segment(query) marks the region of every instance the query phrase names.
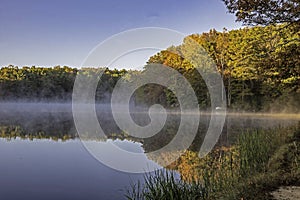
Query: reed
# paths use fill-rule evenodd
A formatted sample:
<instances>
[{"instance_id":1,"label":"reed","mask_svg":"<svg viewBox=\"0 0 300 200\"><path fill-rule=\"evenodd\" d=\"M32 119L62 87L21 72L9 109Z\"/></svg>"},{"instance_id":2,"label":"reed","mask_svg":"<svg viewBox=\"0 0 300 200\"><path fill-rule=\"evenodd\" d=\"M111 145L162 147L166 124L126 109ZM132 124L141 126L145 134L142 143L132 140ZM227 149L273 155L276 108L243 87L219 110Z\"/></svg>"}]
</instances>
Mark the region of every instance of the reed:
<instances>
[{"instance_id":1,"label":"reed","mask_svg":"<svg viewBox=\"0 0 300 200\"><path fill-rule=\"evenodd\" d=\"M163 170L152 173L146 174L144 178L144 182L133 185L127 191L126 198L131 200L136 199L171 199L197 199L201 200L214 199L239 199L244 198L251 199L252 194L256 189L261 192L269 184L281 178L281 174L276 174L280 167L275 164L280 162L287 157L292 161L284 165L290 165L297 170L292 171L293 180L299 178L298 170L300 157L300 143L298 140L300 136L299 126L286 128L278 127L273 129L263 130L248 130L240 134L235 144L229 147L221 147L216 149L202 159L197 157L197 153L188 151L177 161L175 170ZM280 153L283 149L285 149L284 153Z\"/></svg>"}]
</instances>

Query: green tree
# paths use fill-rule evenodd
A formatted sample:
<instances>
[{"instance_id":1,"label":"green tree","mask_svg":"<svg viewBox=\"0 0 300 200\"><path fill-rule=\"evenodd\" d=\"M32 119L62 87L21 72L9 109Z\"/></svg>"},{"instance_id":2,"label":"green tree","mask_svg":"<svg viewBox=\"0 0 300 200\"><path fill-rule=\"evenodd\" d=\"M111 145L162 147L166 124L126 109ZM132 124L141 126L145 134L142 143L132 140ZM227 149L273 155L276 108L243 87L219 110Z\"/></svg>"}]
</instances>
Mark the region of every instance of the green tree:
<instances>
[{"instance_id":1,"label":"green tree","mask_svg":"<svg viewBox=\"0 0 300 200\"><path fill-rule=\"evenodd\" d=\"M238 21L240 21L247 25L266 25L282 23L290 23L299 25L300 15L300 0L222 0L225 4L230 13L234 13Z\"/></svg>"}]
</instances>

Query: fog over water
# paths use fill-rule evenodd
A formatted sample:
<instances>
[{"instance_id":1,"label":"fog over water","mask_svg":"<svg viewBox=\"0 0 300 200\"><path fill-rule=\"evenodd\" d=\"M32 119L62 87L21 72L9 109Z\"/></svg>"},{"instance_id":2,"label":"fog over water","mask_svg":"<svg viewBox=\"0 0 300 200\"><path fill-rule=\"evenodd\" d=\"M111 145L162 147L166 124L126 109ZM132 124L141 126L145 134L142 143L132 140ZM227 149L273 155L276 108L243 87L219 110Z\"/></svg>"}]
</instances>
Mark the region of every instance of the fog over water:
<instances>
[{"instance_id":1,"label":"fog over water","mask_svg":"<svg viewBox=\"0 0 300 200\"><path fill-rule=\"evenodd\" d=\"M84 147L78 136L74 123L72 112L72 103L24 103L9 102L0 104L0 178L0 186L1 199L54 199L58 200L73 199L102 199L111 200L124 198L124 193L131 183L142 179L143 174L134 174L117 171L96 160ZM162 130L152 137L142 139L134 137L120 129L114 120L111 110L110 104L96 104L95 108L99 124L107 137L99 141L89 137L89 143L99 146L101 151L109 151L106 147L110 142L124 150L135 153L145 153L157 150L168 144L176 134L180 123L180 111L173 109L167 111L166 122ZM260 128L270 128L291 125L300 122L300 116L296 114L244 113L232 113L228 112L221 136L217 145L229 145L234 137L247 129ZM191 147L194 151L200 148L202 139L206 133L211 116L210 112L204 110L200 115L200 121L197 135ZM141 126L147 126L151 121L147 107L135 107L131 105L130 112L134 122ZM107 154L108 157L116 159L120 162L127 163L128 167L137 166L142 160L129 161L114 154ZM156 157L148 157L144 154L143 160L158 166ZM84 108L87 105L82 105L82 113L86 112ZM189 117L196 117L192 110ZM185 137L189 137L189 132L187 131ZM221 114L215 111L216 115ZM184 143L185 139L180 140Z\"/></svg>"},{"instance_id":2,"label":"fog over water","mask_svg":"<svg viewBox=\"0 0 300 200\"><path fill-rule=\"evenodd\" d=\"M77 138L77 132L74 123L72 112L72 103L25 103L8 102L4 103L0 103L0 126L18 126L28 132L35 132L40 131L45 132L50 135L59 133L64 134L69 134ZM223 134L230 135L235 134L243 130L250 128L270 128L278 126L285 126L294 124L300 121L300 114L278 113L267 113L227 112L226 115L226 120L223 129ZM110 104L96 104L95 109L99 123L105 134L118 133L122 131L115 121ZM151 120L148 107L135 107L130 104L130 115L135 123L140 126L146 126L151 124ZM167 116L165 126L160 133L162 134L167 130L175 134L180 123L180 110L170 109L167 112ZM199 128L204 135L212 115L210 111L200 111L200 121ZM192 118L199 113L191 111L187 114ZM83 103L82 108L83 116L86 111ZM214 112L214 114L219 115L218 111ZM159 117L159 113L153 117Z\"/></svg>"}]
</instances>

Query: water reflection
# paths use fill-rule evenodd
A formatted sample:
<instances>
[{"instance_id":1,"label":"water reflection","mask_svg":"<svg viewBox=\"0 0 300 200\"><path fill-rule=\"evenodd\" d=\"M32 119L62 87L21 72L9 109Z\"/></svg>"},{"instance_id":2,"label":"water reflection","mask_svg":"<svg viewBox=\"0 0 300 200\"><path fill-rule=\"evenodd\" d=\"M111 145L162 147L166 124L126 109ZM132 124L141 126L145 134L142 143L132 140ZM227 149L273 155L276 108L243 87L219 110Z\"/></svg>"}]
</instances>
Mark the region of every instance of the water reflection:
<instances>
[{"instance_id":1,"label":"water reflection","mask_svg":"<svg viewBox=\"0 0 300 200\"><path fill-rule=\"evenodd\" d=\"M1 137L16 137L64 139L73 139L78 137L74 124L72 113L72 104L58 104L28 103L24 104L16 103L0 103L0 119ZM167 117L167 121L163 129L157 134L152 137L148 138L149 140L132 137L129 137L129 133L123 132L116 124L111 113L110 105L106 104L98 104L96 108L98 120L104 132L109 139L133 139L131 140L144 143L146 141L153 144L149 150L156 150L169 143L176 133L180 123L180 115L176 112L170 112ZM231 135L238 134L241 130L257 128L272 128L280 125L285 126L293 124L300 120L300 115L278 115L260 114L236 113L236 114L227 114L225 126L222 131L223 135ZM136 123L142 126L144 126L150 123L150 119L146 108L132 110L131 116ZM198 134L205 134L211 117L209 113L201 113ZM159 141L159 143L153 143L153 141ZM191 118L193 115L191 112Z\"/></svg>"},{"instance_id":2,"label":"water reflection","mask_svg":"<svg viewBox=\"0 0 300 200\"><path fill-rule=\"evenodd\" d=\"M0 137L10 139L20 138L25 139L50 139L56 141L65 141L78 138L77 132L75 128L72 113L71 104L17 104L9 103L7 104L0 104ZM87 132L86 137L81 135L81 139L102 141L113 140L125 140L140 143L145 153L156 151L170 143L176 134L178 130L180 122L180 115L175 112L170 112L167 116L166 124L158 134L148 138L139 138L130 136L130 134L123 131L117 126L113 118L109 105L104 104L96 106L97 115L99 123L106 136L94 138ZM300 119L298 114L289 118L283 115L272 116L264 114L252 114L242 113L240 114L227 114L226 121L217 145L221 146L226 145L230 145L237 135L246 129L263 128L271 128L279 126L286 126L297 123ZM205 137L211 117L208 113L201 113L198 132L189 149L195 151L199 151L204 137ZM150 119L145 108L143 109L135 109L131 114L134 121L138 124L144 126L150 123ZM186 132L181 138L174 150L180 150L186 146L185 142L189 143L192 133ZM185 124L187 129L189 124Z\"/></svg>"},{"instance_id":3,"label":"water reflection","mask_svg":"<svg viewBox=\"0 0 300 200\"><path fill-rule=\"evenodd\" d=\"M97 161L85 151L78 137L73 121L70 104L58 104L54 105L44 104L0 104L0 156L0 186L1 196L5 199L57 199L121 199L123 194L120 190L129 185L131 180L141 179L141 174L134 175L113 170ZM106 144L112 143L121 149L134 153L146 153L161 149L169 143L177 132L181 116L175 113L168 113L167 122L162 130L157 134L151 137L143 139L131 136L118 128L107 105L97 105L97 111L98 121L107 136L96 140L87 136L89 143L98 147L101 153L109 158L113 157L120 162L138 166L143 161L151 162L154 166L159 167L158 163L163 163L174 155L172 151L162 153L158 155L143 154L143 160L129 161L112 154L110 150L106 148ZM217 145L222 146L230 145L237 135L246 129L261 128L268 128L291 125L299 120L299 116L287 118L283 117L274 117L267 115L230 114L226 117L226 122ZM168 168L178 170L186 180L192 179L194 174L202 174L193 172L195 165L199 165L197 155L208 127L210 115L203 112L200 117L200 122L198 132L188 152L176 162L172 163ZM149 117L143 110L136 110L130 114L138 125L146 125L150 122ZM188 132L185 133L177 147L180 148L190 136Z\"/></svg>"}]
</instances>

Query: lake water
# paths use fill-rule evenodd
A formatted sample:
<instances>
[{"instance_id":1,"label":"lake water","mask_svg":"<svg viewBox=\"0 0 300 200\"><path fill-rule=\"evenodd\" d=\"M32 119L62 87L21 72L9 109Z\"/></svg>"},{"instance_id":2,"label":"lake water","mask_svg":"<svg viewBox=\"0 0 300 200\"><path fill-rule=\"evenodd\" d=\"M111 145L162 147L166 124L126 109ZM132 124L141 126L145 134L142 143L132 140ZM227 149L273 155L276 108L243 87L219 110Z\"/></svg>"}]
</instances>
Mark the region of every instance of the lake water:
<instances>
[{"instance_id":1,"label":"lake water","mask_svg":"<svg viewBox=\"0 0 300 200\"><path fill-rule=\"evenodd\" d=\"M0 104L0 199L10 200L27 199L71 200L82 199L97 200L124 199L125 190L133 183L142 180L143 174L128 173L115 170L103 164L97 160L87 151L82 142L78 139L72 116L70 104ZM151 138L143 141L125 136L114 122L107 106L99 106L97 110L99 121L109 139L103 139L103 141L88 141L104 148L106 143L113 143L121 148L131 152L148 152L159 148L167 143L170 139L170 133L175 132L178 127L178 117L171 116L167 128L162 130L162 135L168 133L169 137ZM292 116L272 117L268 115L232 115L227 118L219 143L228 143L241 130L253 127L262 127L266 128L296 123L299 119L298 115ZM135 120L138 124L149 124L149 117L138 115ZM205 132L209 118L202 117L199 132ZM128 161L129 165L137 165L142 160ZM154 161L144 156L144 159L156 165ZM113 154L109 156L122 160Z\"/></svg>"},{"instance_id":2,"label":"lake water","mask_svg":"<svg viewBox=\"0 0 300 200\"><path fill-rule=\"evenodd\" d=\"M58 141L58 142L44 139L31 141L27 140L15 139L8 141L2 138L0 141L0 191L1 199L9 200L26 199L64 200L69 199L77 200L88 199L122 199L124 194L125 188L130 185L130 181L135 181L141 177L141 175L131 174L120 172L112 169L95 160L85 149L79 140L69 140L64 142Z\"/></svg>"}]
</instances>

